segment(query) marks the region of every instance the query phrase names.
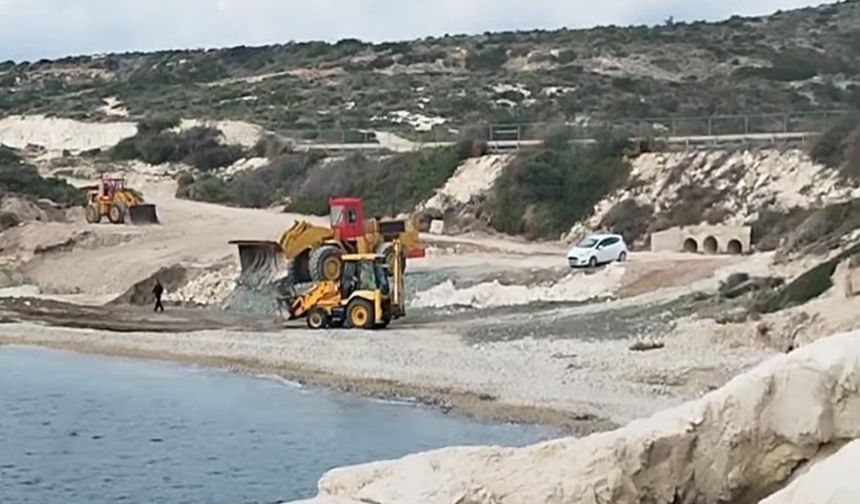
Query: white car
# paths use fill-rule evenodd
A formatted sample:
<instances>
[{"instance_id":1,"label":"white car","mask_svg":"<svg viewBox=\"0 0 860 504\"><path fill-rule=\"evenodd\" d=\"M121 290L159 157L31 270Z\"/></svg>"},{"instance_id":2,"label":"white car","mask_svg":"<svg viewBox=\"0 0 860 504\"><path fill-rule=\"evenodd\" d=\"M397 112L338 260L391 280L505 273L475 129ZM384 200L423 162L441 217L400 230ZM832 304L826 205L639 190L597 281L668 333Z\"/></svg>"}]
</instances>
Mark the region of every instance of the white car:
<instances>
[{"instance_id":1,"label":"white car","mask_svg":"<svg viewBox=\"0 0 860 504\"><path fill-rule=\"evenodd\" d=\"M568 251L568 260L569 264L572 268L585 267L589 267L593 268L599 265L611 263L616 261L621 262L626 262L628 255L628 248L622 236L611 234L590 235Z\"/></svg>"}]
</instances>

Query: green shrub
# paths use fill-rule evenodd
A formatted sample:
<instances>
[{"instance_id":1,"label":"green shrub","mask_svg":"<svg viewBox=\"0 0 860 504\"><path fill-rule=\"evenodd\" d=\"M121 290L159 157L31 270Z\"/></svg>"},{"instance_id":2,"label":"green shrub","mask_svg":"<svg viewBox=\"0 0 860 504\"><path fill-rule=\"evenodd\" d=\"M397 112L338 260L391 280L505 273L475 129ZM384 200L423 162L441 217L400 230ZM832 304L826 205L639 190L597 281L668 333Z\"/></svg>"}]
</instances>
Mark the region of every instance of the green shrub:
<instances>
[{"instance_id":1,"label":"green shrub","mask_svg":"<svg viewBox=\"0 0 860 504\"><path fill-rule=\"evenodd\" d=\"M111 151L111 158L115 160L126 160L139 159L150 164L157 165L169 162L184 162L202 171L207 171L231 165L246 155L245 151L241 146L220 144L221 132L217 129L205 127L193 127L181 133L172 132L172 120L154 120L139 125L139 131L136 136L122 140Z\"/></svg>"},{"instance_id":2,"label":"green shrub","mask_svg":"<svg viewBox=\"0 0 860 504\"><path fill-rule=\"evenodd\" d=\"M285 141L274 135L266 135L257 142L251 151L255 157L260 157L269 159L273 159L291 152L291 146Z\"/></svg>"},{"instance_id":3,"label":"green shrub","mask_svg":"<svg viewBox=\"0 0 860 504\"><path fill-rule=\"evenodd\" d=\"M595 204L625 180L631 168L624 158L624 150L628 142L626 136L616 131L600 131L596 144L573 148L570 143L570 131L566 128L560 128L546 135L543 147L534 151L524 151L506 168L495 184L490 204L492 226L500 231L512 234L524 234L531 238L557 237L561 232L569 230L572 225L591 214Z\"/></svg>"},{"instance_id":4,"label":"green shrub","mask_svg":"<svg viewBox=\"0 0 860 504\"><path fill-rule=\"evenodd\" d=\"M765 208L758 211L758 219L752 223L752 242L758 250L766 252L776 250L780 245L781 239L799 227L811 215L812 211L807 209L795 208L788 211L776 210L769 208Z\"/></svg>"},{"instance_id":5,"label":"green shrub","mask_svg":"<svg viewBox=\"0 0 860 504\"><path fill-rule=\"evenodd\" d=\"M159 133L163 131L179 127L181 122L179 117L175 116L155 116L143 119L138 124L138 131L140 134L155 133Z\"/></svg>"},{"instance_id":6,"label":"green shrub","mask_svg":"<svg viewBox=\"0 0 860 504\"><path fill-rule=\"evenodd\" d=\"M311 164L320 158L314 155L288 155L273 160L270 164L255 170L240 173L228 182L204 172L196 177L190 174L183 174L178 181L177 197L216 203L221 203L246 207L262 208L269 207L283 197L299 191L301 183Z\"/></svg>"},{"instance_id":7,"label":"green shrub","mask_svg":"<svg viewBox=\"0 0 860 504\"><path fill-rule=\"evenodd\" d=\"M242 207L259 208L264 208L270 206L274 200L274 194L264 181L252 174L243 174L230 181L227 185L227 189L230 197L230 201Z\"/></svg>"},{"instance_id":8,"label":"green shrub","mask_svg":"<svg viewBox=\"0 0 860 504\"><path fill-rule=\"evenodd\" d=\"M466 67L470 70L476 71L497 70L503 66L507 61L507 52L505 48L500 46L497 46L486 49L477 51L471 51L468 55L466 61Z\"/></svg>"},{"instance_id":9,"label":"green shrub","mask_svg":"<svg viewBox=\"0 0 860 504\"><path fill-rule=\"evenodd\" d=\"M225 204L231 202L231 195L226 184L222 179L209 175L204 174L198 178L188 175L183 175L178 184L176 197L212 203L218 203Z\"/></svg>"},{"instance_id":10,"label":"green shrub","mask_svg":"<svg viewBox=\"0 0 860 504\"><path fill-rule=\"evenodd\" d=\"M310 215L323 216L328 215L329 211L328 202L322 199L316 199L300 196L293 200L292 200L285 210L287 211L304 215Z\"/></svg>"},{"instance_id":11,"label":"green shrub","mask_svg":"<svg viewBox=\"0 0 860 504\"><path fill-rule=\"evenodd\" d=\"M369 215L380 214L392 214L404 211L411 211L421 202L427 199L453 175L462 160L454 147L446 147L399 155L383 161L370 162L370 169L356 171L347 185L346 194L363 198L366 211Z\"/></svg>"},{"instance_id":12,"label":"green shrub","mask_svg":"<svg viewBox=\"0 0 860 504\"><path fill-rule=\"evenodd\" d=\"M150 164L157 165L169 162L175 162L180 160L179 135L172 133L163 132L158 134L141 139L137 144L140 159L145 162Z\"/></svg>"},{"instance_id":13,"label":"green shrub","mask_svg":"<svg viewBox=\"0 0 860 504\"><path fill-rule=\"evenodd\" d=\"M209 148L197 151L190 154L185 158L186 163L197 168L202 171L207 171L232 165L233 164L244 157L245 153L243 147L236 145L217 145Z\"/></svg>"},{"instance_id":14,"label":"green shrub","mask_svg":"<svg viewBox=\"0 0 860 504\"><path fill-rule=\"evenodd\" d=\"M839 168L845 160L845 142L856 130L860 129L860 115L852 114L840 118L838 121L825 131L823 135L814 143L810 152L811 157L817 162L833 168Z\"/></svg>"},{"instance_id":15,"label":"green shrub","mask_svg":"<svg viewBox=\"0 0 860 504\"><path fill-rule=\"evenodd\" d=\"M20 220L14 213L8 212L0 212L0 232L4 231L8 229L16 226L20 224Z\"/></svg>"},{"instance_id":16,"label":"green shrub","mask_svg":"<svg viewBox=\"0 0 860 504\"><path fill-rule=\"evenodd\" d=\"M16 151L0 143L0 166L15 165L22 163L23 161Z\"/></svg>"},{"instance_id":17,"label":"green shrub","mask_svg":"<svg viewBox=\"0 0 860 504\"><path fill-rule=\"evenodd\" d=\"M62 180L53 178L44 178L40 175L35 167L23 163L14 151L0 146L0 190L8 192L30 195L39 198L47 198L60 205L69 207L83 204L85 200L84 192Z\"/></svg>"},{"instance_id":18,"label":"green shrub","mask_svg":"<svg viewBox=\"0 0 860 504\"><path fill-rule=\"evenodd\" d=\"M739 69L734 73L742 77L757 77L776 81L787 82L800 81L810 79L819 74L825 74L838 73L845 68L846 63L813 50L794 48L777 53L772 59L772 67L752 68L748 67Z\"/></svg>"},{"instance_id":19,"label":"green shrub","mask_svg":"<svg viewBox=\"0 0 860 504\"><path fill-rule=\"evenodd\" d=\"M558 63L563 64L568 64L574 62L577 58L577 54L575 50L570 49L566 49L559 52L557 59Z\"/></svg>"},{"instance_id":20,"label":"green shrub","mask_svg":"<svg viewBox=\"0 0 860 504\"><path fill-rule=\"evenodd\" d=\"M644 236L648 231L650 223L654 213L654 207L649 204L640 204L634 199L626 199L613 206L604 216L601 222L601 228L613 233L622 235L627 243L633 243Z\"/></svg>"}]
</instances>

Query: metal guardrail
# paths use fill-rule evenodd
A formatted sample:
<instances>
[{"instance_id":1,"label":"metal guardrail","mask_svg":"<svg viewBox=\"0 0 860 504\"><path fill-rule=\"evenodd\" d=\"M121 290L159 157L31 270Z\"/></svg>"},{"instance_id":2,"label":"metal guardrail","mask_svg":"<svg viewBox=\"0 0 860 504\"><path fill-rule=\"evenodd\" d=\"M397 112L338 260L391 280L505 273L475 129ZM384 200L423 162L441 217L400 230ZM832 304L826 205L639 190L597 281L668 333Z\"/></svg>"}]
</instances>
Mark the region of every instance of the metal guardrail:
<instances>
[{"instance_id":1,"label":"metal guardrail","mask_svg":"<svg viewBox=\"0 0 860 504\"><path fill-rule=\"evenodd\" d=\"M278 134L296 140L299 150L328 150L337 151L385 149L407 151L451 145L461 139L463 132L468 132L469 136L484 139L494 149L504 150L539 144L548 131L567 128L569 136L576 141L588 142L595 138L599 132L608 128L626 129L634 137L644 139L656 139L673 144L692 144L751 142L803 141L824 131L838 120L851 112L846 109L814 112L703 116L699 117L668 117L607 119L595 118L562 124L540 123L524 123L461 127L438 126L427 132L417 132L409 130L376 133L369 129L297 130L277 130Z\"/></svg>"}]
</instances>

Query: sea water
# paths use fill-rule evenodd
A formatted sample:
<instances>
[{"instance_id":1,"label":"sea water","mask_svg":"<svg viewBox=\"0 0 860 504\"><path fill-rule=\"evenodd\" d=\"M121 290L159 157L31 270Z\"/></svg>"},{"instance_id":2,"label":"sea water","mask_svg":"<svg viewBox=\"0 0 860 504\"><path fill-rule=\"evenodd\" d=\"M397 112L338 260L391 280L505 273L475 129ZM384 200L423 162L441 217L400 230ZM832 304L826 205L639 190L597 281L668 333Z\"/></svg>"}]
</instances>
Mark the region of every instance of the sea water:
<instances>
[{"instance_id":1,"label":"sea water","mask_svg":"<svg viewBox=\"0 0 860 504\"><path fill-rule=\"evenodd\" d=\"M487 444L519 446L550 438L555 432L541 427L480 423L416 405L380 402L317 388L305 388L279 380L165 363L83 355L39 349L0 346L0 504L188 503L217 504L271 503L315 496L317 480L326 471L335 467L401 457L410 453L448 446Z\"/></svg>"}]
</instances>

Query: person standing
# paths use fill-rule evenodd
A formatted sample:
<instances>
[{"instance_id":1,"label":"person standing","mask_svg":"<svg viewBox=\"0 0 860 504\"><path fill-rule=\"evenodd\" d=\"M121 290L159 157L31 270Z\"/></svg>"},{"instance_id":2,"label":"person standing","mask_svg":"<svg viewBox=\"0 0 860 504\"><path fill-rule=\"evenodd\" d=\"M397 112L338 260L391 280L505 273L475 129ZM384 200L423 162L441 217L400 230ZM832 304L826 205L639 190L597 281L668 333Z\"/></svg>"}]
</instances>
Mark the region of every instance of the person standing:
<instances>
[{"instance_id":1,"label":"person standing","mask_svg":"<svg viewBox=\"0 0 860 504\"><path fill-rule=\"evenodd\" d=\"M160 282L160 280L156 279L156 282L152 292L155 298L155 306L154 311L157 312L159 311L164 312L164 307L162 303L162 297L164 290L164 288Z\"/></svg>"}]
</instances>

